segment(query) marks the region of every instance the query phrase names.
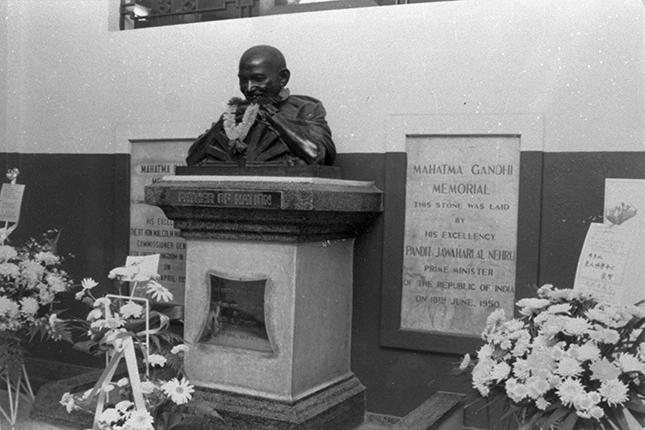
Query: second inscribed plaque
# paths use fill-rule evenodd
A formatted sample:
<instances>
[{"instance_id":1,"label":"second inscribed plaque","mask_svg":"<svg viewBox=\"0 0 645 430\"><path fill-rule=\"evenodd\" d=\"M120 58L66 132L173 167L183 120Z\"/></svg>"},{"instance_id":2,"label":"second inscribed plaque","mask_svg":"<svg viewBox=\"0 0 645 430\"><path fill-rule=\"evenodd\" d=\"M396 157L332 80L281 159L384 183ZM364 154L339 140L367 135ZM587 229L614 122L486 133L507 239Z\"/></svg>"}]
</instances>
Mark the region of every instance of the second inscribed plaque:
<instances>
[{"instance_id":1,"label":"second inscribed plaque","mask_svg":"<svg viewBox=\"0 0 645 430\"><path fill-rule=\"evenodd\" d=\"M402 288L401 329L454 335L480 336L488 315L495 309L502 308L512 316L515 297L515 287L519 178L520 145L519 136L409 136L406 141L407 165L406 200Z\"/></svg>"}]
</instances>

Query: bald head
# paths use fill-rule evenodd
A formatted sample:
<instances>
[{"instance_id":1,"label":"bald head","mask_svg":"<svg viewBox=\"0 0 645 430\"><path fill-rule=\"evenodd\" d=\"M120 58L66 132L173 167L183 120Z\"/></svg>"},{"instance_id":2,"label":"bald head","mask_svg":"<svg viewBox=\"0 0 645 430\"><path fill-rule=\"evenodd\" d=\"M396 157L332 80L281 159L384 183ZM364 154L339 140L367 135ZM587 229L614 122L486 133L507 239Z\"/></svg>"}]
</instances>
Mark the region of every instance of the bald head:
<instances>
[{"instance_id":1,"label":"bald head","mask_svg":"<svg viewBox=\"0 0 645 430\"><path fill-rule=\"evenodd\" d=\"M252 47L245 51L240 60L240 66L244 63L263 62L271 64L271 66L281 69L286 69L286 61L281 51L274 47L267 45L258 45L253 47Z\"/></svg>"},{"instance_id":2,"label":"bald head","mask_svg":"<svg viewBox=\"0 0 645 430\"><path fill-rule=\"evenodd\" d=\"M265 98L277 97L281 89L286 86L290 77L290 73L286 66L286 62L282 53L277 49L271 46L265 45L258 45L247 50L242 56L240 60L238 78L239 76L240 89L249 101L254 101Z\"/></svg>"}]
</instances>

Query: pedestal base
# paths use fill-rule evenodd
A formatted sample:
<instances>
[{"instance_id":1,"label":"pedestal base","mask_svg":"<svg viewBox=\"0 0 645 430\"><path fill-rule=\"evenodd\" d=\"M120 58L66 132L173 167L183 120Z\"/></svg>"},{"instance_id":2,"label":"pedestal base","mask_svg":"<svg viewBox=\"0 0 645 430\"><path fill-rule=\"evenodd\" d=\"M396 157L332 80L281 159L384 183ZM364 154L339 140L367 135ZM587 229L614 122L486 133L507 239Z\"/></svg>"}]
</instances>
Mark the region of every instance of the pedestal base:
<instances>
[{"instance_id":1,"label":"pedestal base","mask_svg":"<svg viewBox=\"0 0 645 430\"><path fill-rule=\"evenodd\" d=\"M365 407L365 388L354 376L343 381L295 402L284 402L205 388L197 388L195 398L205 401L214 406L225 421L209 420L188 428L195 430L334 430L351 430L361 425L364 419Z\"/></svg>"}]
</instances>

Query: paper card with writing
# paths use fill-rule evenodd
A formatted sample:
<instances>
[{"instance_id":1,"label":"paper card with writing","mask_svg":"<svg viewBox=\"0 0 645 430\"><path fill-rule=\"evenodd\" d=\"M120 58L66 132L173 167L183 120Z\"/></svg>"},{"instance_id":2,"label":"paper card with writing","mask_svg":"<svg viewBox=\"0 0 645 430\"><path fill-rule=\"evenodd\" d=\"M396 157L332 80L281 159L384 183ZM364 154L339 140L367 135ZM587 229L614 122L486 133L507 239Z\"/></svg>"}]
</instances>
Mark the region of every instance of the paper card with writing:
<instances>
[{"instance_id":1,"label":"paper card with writing","mask_svg":"<svg viewBox=\"0 0 645 430\"><path fill-rule=\"evenodd\" d=\"M574 288L594 294L602 303L615 304L633 304L643 298L641 279L639 279L636 272L641 264L635 264L643 248L638 242L641 238L630 229L619 228L610 224L592 223L589 228L578 263L574 284Z\"/></svg>"},{"instance_id":2,"label":"paper card with writing","mask_svg":"<svg viewBox=\"0 0 645 430\"><path fill-rule=\"evenodd\" d=\"M405 226L404 235L401 324L401 330L432 332L479 337L489 314L497 308L502 308L511 316L515 300L515 286L520 154L519 138L512 136L409 136L406 141L407 165Z\"/></svg>"},{"instance_id":3,"label":"paper card with writing","mask_svg":"<svg viewBox=\"0 0 645 430\"><path fill-rule=\"evenodd\" d=\"M17 223L19 219L21 206L25 188L25 184L12 184L4 183L0 192L0 221Z\"/></svg>"},{"instance_id":4,"label":"paper card with writing","mask_svg":"<svg viewBox=\"0 0 645 430\"><path fill-rule=\"evenodd\" d=\"M125 280L135 282L146 281L157 276L160 258L160 254L153 254L155 255L139 256L128 256L126 259L126 268L131 275Z\"/></svg>"}]
</instances>

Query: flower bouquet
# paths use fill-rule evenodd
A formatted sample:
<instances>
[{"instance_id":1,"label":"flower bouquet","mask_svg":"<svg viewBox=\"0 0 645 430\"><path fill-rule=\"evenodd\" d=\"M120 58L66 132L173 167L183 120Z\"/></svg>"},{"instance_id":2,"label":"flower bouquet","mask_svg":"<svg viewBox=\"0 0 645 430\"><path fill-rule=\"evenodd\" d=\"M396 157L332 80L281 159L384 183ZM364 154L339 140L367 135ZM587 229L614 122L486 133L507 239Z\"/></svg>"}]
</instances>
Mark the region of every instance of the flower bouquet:
<instances>
[{"instance_id":1,"label":"flower bouquet","mask_svg":"<svg viewBox=\"0 0 645 430\"><path fill-rule=\"evenodd\" d=\"M76 298L92 306L85 324L89 340L76 343L77 348L96 354L105 354L108 361L105 370L93 388L82 393L65 393L60 402L69 412L80 409L95 414L93 429L110 430L137 430L141 429L168 430L179 425L184 425L204 416L220 417L213 408L192 399L194 388L185 377L183 366L183 355L187 348L180 336L171 330L169 324L171 316L167 315L167 309L155 309L156 305L173 299L172 294L157 281L159 275L136 262L110 271L108 277L118 281L118 293L97 298L91 293L98 284L90 278L83 279L82 290L77 293ZM121 358L126 360L128 377L120 377L115 383L113 379ZM126 282L132 283L131 290L128 295L121 289Z\"/></svg>"},{"instance_id":2,"label":"flower bouquet","mask_svg":"<svg viewBox=\"0 0 645 430\"><path fill-rule=\"evenodd\" d=\"M467 354L460 367L461 372L472 368L472 384L475 389L474 398L486 398L489 406L501 406L503 421L515 417L522 430L556 428L562 430L601 429L629 429L629 415L643 427L645 423L645 350L644 339L645 308L638 306L619 306L599 303L592 295L571 289L556 290L549 284L538 289L538 297L522 299L517 304L521 318L507 319L502 310L496 310L489 317L482 336L485 343L477 353L477 360L472 362Z\"/></svg>"},{"instance_id":3,"label":"flower bouquet","mask_svg":"<svg viewBox=\"0 0 645 430\"><path fill-rule=\"evenodd\" d=\"M7 373L13 380L24 372L24 354L23 341L30 340L39 335L43 338L71 341L71 332L67 322L59 318L60 310L54 310L56 296L70 289L72 284L65 271L60 268L61 258L54 253L58 235L56 231L48 231L40 242L32 239L22 246L14 247L4 244L0 245L0 373Z\"/></svg>"}]
</instances>

